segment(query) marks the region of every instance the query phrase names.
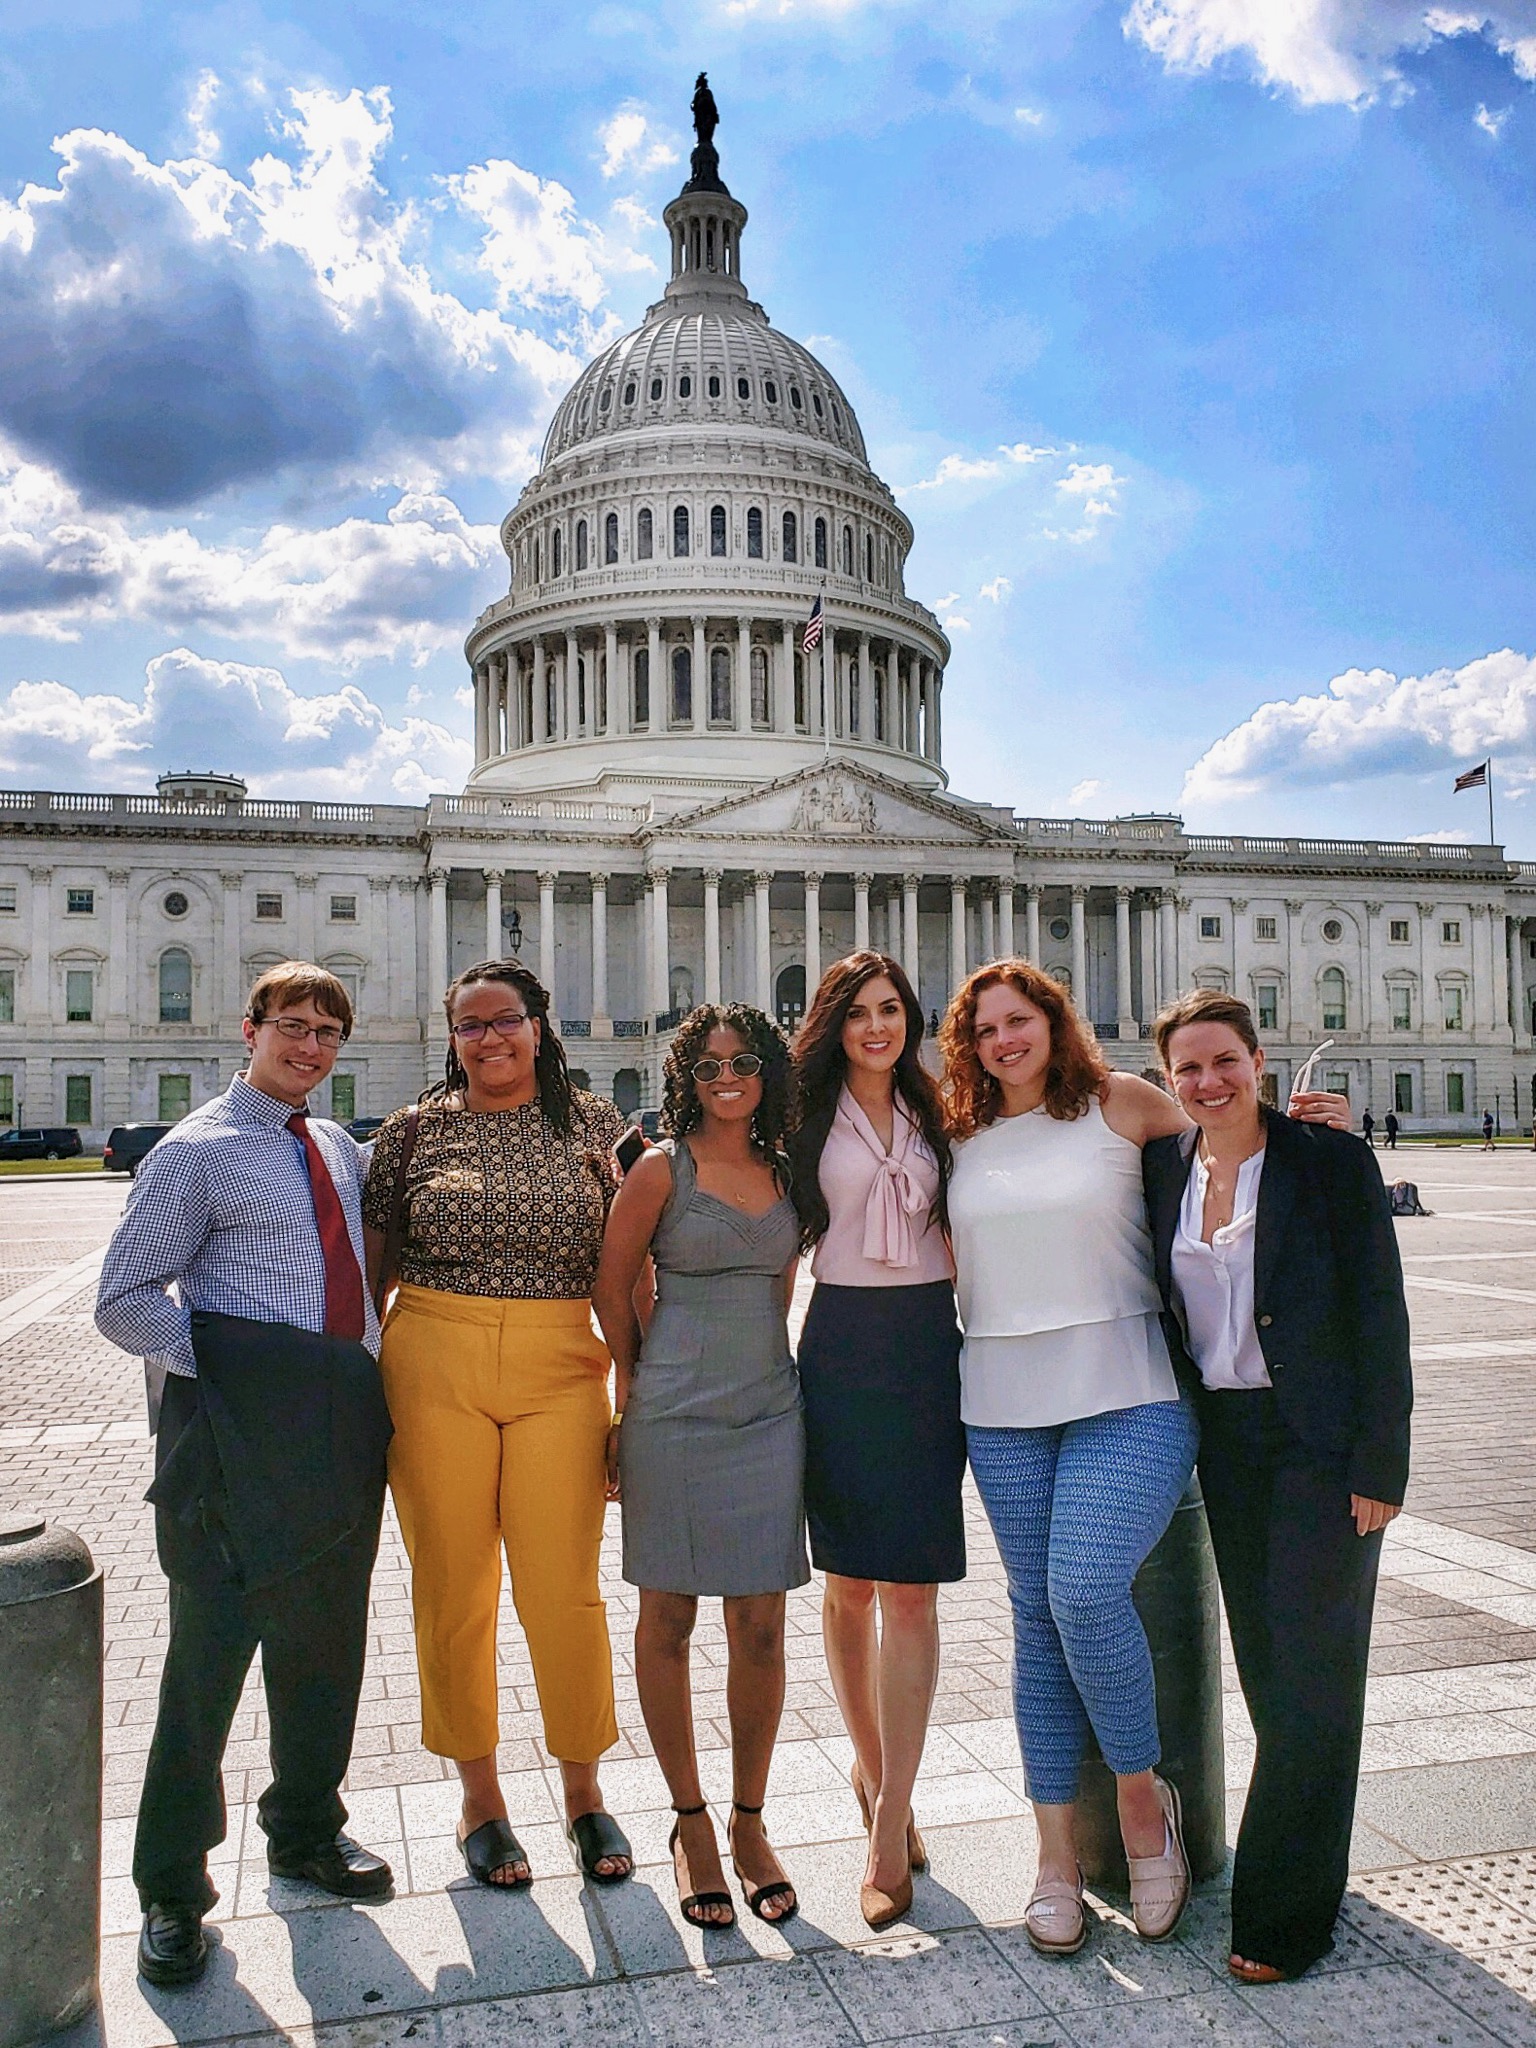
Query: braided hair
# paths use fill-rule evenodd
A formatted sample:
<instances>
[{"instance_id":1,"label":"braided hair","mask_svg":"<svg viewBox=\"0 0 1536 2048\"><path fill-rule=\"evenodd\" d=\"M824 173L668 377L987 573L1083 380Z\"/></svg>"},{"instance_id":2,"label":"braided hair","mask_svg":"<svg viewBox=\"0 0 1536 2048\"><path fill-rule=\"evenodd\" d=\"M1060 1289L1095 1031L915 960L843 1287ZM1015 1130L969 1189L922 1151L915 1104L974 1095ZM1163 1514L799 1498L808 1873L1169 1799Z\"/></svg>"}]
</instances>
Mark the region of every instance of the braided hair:
<instances>
[{"instance_id":1,"label":"braided hair","mask_svg":"<svg viewBox=\"0 0 1536 2048\"><path fill-rule=\"evenodd\" d=\"M478 962L455 977L444 994L444 1009L451 1028L455 999L466 987L491 983L504 984L520 996L528 1016L540 1024L539 1045L534 1059L538 1100L545 1116L563 1137L570 1133L575 1102L563 1045L550 1024L548 993L531 969L512 959ZM420 1099L424 1103L466 1098L468 1081L450 1028L444 1079L428 1088Z\"/></svg>"},{"instance_id":2,"label":"braided hair","mask_svg":"<svg viewBox=\"0 0 1536 2048\"><path fill-rule=\"evenodd\" d=\"M746 1050L761 1058L762 1095L750 1124L753 1143L775 1162L782 1153L788 1110L790 1075L788 1045L782 1030L759 1009L742 1003L699 1005L683 1019L665 1061L662 1123L668 1134L679 1141L700 1124L703 1113L692 1071L693 1064L708 1055L708 1038L717 1029L728 1029L740 1037Z\"/></svg>"}]
</instances>

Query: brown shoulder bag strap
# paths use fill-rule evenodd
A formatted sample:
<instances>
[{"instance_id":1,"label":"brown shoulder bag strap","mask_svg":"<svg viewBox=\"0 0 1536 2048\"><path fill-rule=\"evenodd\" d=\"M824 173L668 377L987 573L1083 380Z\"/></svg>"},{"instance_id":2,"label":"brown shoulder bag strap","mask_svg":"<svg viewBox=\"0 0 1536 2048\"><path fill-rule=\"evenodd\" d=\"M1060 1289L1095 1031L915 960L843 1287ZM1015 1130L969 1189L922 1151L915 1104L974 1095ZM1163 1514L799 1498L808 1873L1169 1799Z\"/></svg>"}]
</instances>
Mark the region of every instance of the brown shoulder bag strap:
<instances>
[{"instance_id":1,"label":"brown shoulder bag strap","mask_svg":"<svg viewBox=\"0 0 1536 2048\"><path fill-rule=\"evenodd\" d=\"M418 1137L421 1113L419 1105L410 1110L405 1122L393 1186L390 1213L375 1291L375 1311L382 1320L388 1294L395 1278L404 1236L406 1174Z\"/></svg>"}]
</instances>

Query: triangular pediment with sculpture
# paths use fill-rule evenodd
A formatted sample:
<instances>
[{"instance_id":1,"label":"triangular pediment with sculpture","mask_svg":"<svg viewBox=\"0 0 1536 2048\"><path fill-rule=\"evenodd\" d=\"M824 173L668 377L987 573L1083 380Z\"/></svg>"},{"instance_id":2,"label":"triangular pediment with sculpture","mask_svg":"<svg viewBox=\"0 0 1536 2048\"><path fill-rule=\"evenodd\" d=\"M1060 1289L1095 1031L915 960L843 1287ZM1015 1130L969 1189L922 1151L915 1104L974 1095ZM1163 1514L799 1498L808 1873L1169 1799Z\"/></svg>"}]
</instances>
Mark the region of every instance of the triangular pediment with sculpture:
<instances>
[{"instance_id":1,"label":"triangular pediment with sculpture","mask_svg":"<svg viewBox=\"0 0 1536 2048\"><path fill-rule=\"evenodd\" d=\"M972 846L990 845L1011 838L1011 829L996 817L848 761L821 762L747 791L669 818L657 834L672 839L695 836L773 838L794 842L861 844L889 841Z\"/></svg>"}]
</instances>

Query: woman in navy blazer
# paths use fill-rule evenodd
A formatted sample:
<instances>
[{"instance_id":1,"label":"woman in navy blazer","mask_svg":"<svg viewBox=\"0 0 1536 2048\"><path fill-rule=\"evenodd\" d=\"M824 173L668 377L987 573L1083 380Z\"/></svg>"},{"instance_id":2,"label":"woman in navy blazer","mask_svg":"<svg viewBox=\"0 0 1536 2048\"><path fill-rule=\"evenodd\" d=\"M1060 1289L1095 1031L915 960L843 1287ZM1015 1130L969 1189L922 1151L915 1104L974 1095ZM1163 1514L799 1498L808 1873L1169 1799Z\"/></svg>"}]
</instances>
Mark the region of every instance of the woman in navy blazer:
<instances>
[{"instance_id":1,"label":"woman in navy blazer","mask_svg":"<svg viewBox=\"0 0 1536 2048\"><path fill-rule=\"evenodd\" d=\"M1238 1670L1258 1744L1235 1856L1230 1971L1255 1984L1296 1976L1327 1952L1345 1886L1359 1766L1370 1631L1382 1532L1405 1498L1411 1401L1408 1321L1395 1233L1379 1169L1367 1145L1346 1132L1281 1116L1258 1097L1264 1060L1247 1006L1232 997L1203 989L1183 997L1157 1019L1155 1038L1172 1089L1196 1128L1144 1147L1144 1180L1174 1368L1194 1391L1201 1424L1199 1471Z\"/></svg>"}]
</instances>

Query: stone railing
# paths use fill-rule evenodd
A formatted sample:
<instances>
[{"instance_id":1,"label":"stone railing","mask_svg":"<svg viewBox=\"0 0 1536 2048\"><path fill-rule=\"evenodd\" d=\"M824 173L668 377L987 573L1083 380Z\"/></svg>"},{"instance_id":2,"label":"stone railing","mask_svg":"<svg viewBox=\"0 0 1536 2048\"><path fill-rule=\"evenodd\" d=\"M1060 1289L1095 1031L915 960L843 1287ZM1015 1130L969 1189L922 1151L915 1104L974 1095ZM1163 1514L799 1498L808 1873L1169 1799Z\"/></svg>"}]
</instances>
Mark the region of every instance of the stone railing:
<instances>
[{"instance_id":1,"label":"stone railing","mask_svg":"<svg viewBox=\"0 0 1536 2048\"><path fill-rule=\"evenodd\" d=\"M652 803L630 804L546 798L467 795L459 797L441 796L431 798L429 817L434 824L438 819L487 820L515 819L536 825L558 825L572 823L611 824L629 828L649 821L653 814Z\"/></svg>"},{"instance_id":2,"label":"stone railing","mask_svg":"<svg viewBox=\"0 0 1536 2048\"><path fill-rule=\"evenodd\" d=\"M118 817L142 823L153 820L235 829L254 823L298 824L310 827L348 828L361 825L412 836L420 832L427 812L412 806L306 800L272 800L249 798L234 803L169 801L155 795L105 793L0 791L0 819L22 822L35 819L87 817L98 822Z\"/></svg>"}]
</instances>

